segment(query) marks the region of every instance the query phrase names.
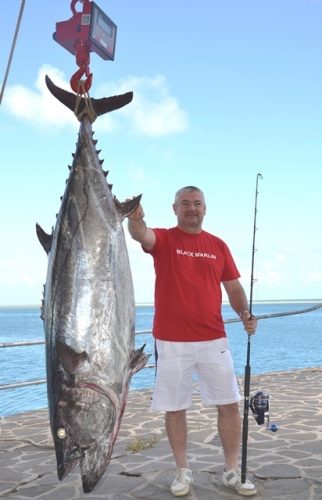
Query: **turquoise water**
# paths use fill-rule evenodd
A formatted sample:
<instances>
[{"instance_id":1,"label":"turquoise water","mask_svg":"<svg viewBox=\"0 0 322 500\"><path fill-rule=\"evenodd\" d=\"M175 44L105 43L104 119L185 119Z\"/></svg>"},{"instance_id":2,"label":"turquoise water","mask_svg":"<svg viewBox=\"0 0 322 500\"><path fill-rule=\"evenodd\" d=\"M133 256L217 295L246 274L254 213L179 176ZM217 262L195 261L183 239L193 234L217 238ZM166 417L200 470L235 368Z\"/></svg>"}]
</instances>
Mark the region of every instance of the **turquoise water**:
<instances>
[{"instance_id":1,"label":"turquoise water","mask_svg":"<svg viewBox=\"0 0 322 500\"><path fill-rule=\"evenodd\" d=\"M252 374L281 371L289 371L293 369L322 366L322 352L320 345L322 330L322 309L304 314L259 320L257 334L251 339L251 368ZM24 380L45 378L45 349L43 344L35 346L6 348L0 349L0 384L10 383ZM0 308L0 342L8 342L44 339L43 327L38 308ZM46 384L0 391L0 416L9 415L43 408L47 406ZM247 337L240 323L227 323L226 329L237 375L243 375L246 358ZM280 303L262 303L254 304L253 311L255 315L269 314L306 308L315 303ZM152 306L136 306L136 331L151 330L154 310ZM153 387L154 381L154 368L147 368L134 375L131 384L131 390ZM139 347L146 343L145 351L152 354L149 364L154 364L154 342L151 334L137 334L135 344ZM223 305L223 317L227 319L236 317L229 305Z\"/></svg>"}]
</instances>

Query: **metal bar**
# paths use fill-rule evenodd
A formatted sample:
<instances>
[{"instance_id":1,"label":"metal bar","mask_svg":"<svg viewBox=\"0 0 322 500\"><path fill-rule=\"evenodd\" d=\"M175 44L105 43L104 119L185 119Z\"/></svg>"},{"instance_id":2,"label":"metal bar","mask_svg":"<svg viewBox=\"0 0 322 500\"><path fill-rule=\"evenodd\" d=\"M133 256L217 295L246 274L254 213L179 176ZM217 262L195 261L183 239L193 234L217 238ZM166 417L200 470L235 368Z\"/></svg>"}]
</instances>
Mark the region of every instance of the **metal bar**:
<instances>
[{"instance_id":1,"label":"metal bar","mask_svg":"<svg viewBox=\"0 0 322 500\"><path fill-rule=\"evenodd\" d=\"M5 384L0 384L0 390L17 388L22 387L34 385L39 385L45 383L46 383L46 379L32 379L30 380L13 383Z\"/></svg>"},{"instance_id":2,"label":"metal bar","mask_svg":"<svg viewBox=\"0 0 322 500\"><path fill-rule=\"evenodd\" d=\"M268 319L288 316L301 314L314 311L318 309L322 308L322 303L318 303L313 306L301 309L281 312L271 313L259 315L256 315L257 320ZM0 343L0 348L13 347L34 345L45 344L45 340L35 340L33 341L28 341L6 342ZM236 323L242 320L239 318L231 318L223 321L226 324ZM152 333L152 330L143 330L141 331L137 331L135 335L144 334L148 334Z\"/></svg>"},{"instance_id":3,"label":"metal bar","mask_svg":"<svg viewBox=\"0 0 322 500\"><path fill-rule=\"evenodd\" d=\"M41 340L36 340L19 341L13 342L4 342L0 343L0 348L15 347L24 346L28 346L45 344L45 340ZM139 331L135 332L136 335L147 334L152 333L152 330L141 330L143 331Z\"/></svg>"},{"instance_id":4,"label":"metal bar","mask_svg":"<svg viewBox=\"0 0 322 500\"><path fill-rule=\"evenodd\" d=\"M32 379L25 381L18 382L5 384L0 384L0 390L12 389L34 385L39 385L44 384L48 381L45 377L44 379ZM155 364L151 364L143 367L143 369L148 369L155 368Z\"/></svg>"},{"instance_id":5,"label":"metal bar","mask_svg":"<svg viewBox=\"0 0 322 500\"><path fill-rule=\"evenodd\" d=\"M6 342L0 343L0 348L12 347L27 346L38 345L43 344L46 342L43 340L37 340L31 341L24 341L10 342Z\"/></svg>"},{"instance_id":6,"label":"metal bar","mask_svg":"<svg viewBox=\"0 0 322 500\"><path fill-rule=\"evenodd\" d=\"M255 316L259 319L267 319L277 317L300 314L313 311L318 309L322 307L322 302L315 305L307 308L287 312L275 313L268 314ZM9 389L34 385L38 385L46 383L47 379L33 379L35 380L30 380L13 383L5 384L0 384L0 390ZM33 341L28 341L6 342L0 343L0 348L12 347L25 346L45 344L45 340L35 340ZM224 321L224 323L233 323L241 321L239 318L233 318ZM147 334L152 333L152 330L144 330L140 331L137 331L136 334ZM155 368L154 364L149 365L145 365L144 369L148 369Z\"/></svg>"}]
</instances>

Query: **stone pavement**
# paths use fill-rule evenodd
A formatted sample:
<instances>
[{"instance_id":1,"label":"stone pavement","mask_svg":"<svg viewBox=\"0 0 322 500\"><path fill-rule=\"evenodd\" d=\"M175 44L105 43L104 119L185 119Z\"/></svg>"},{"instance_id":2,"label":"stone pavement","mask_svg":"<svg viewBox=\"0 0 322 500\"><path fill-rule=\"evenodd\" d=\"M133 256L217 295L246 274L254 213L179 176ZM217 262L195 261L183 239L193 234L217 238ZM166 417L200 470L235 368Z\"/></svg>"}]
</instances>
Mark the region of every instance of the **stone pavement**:
<instances>
[{"instance_id":1,"label":"stone pavement","mask_svg":"<svg viewBox=\"0 0 322 500\"><path fill-rule=\"evenodd\" d=\"M102 480L90 494L83 494L79 472L77 468L61 483L57 479L55 457L48 422L47 409L0 419L0 497L12 499L72 500L81 498L115 500L130 499L167 500L174 499L168 489L174 475L174 463L164 431L163 415L149 410L151 390L131 391L111 461ZM248 461L248 477L254 480L259 493L251 498L266 500L322 500L322 369L308 369L252 376L251 395L260 389L270 394L270 405L271 421L278 423L280 429L275 433L267 431L264 426L258 426L250 413L249 420ZM188 412L189 426L189 455L194 477L194 484L186 498L190 500L236 499L242 497L222 486L223 457L216 429L216 409L203 407L196 392L194 398L194 407Z\"/></svg>"}]
</instances>

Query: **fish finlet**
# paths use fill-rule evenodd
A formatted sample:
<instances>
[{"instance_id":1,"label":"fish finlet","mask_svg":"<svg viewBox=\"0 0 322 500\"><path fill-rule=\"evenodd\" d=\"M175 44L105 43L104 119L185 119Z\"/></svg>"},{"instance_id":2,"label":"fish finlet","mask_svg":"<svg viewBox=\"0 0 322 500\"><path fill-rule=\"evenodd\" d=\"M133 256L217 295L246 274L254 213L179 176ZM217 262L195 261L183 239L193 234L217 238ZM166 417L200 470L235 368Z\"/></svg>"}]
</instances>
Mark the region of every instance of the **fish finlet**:
<instances>
[{"instance_id":1,"label":"fish finlet","mask_svg":"<svg viewBox=\"0 0 322 500\"><path fill-rule=\"evenodd\" d=\"M40 313L40 317L44 322L45 318L45 306L44 291L43 293L43 297L41 303Z\"/></svg>"}]
</instances>

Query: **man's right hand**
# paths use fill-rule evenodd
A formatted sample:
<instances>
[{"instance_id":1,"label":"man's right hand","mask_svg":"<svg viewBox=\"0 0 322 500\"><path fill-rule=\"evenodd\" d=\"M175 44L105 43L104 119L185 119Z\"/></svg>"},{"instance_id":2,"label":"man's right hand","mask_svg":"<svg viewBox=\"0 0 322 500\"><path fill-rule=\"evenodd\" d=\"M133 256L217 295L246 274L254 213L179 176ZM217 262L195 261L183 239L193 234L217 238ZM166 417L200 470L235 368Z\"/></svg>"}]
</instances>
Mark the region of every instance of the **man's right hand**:
<instances>
[{"instance_id":1,"label":"man's right hand","mask_svg":"<svg viewBox=\"0 0 322 500\"><path fill-rule=\"evenodd\" d=\"M142 246L147 250L151 250L155 243L156 239L154 231L150 228L147 227L143 219L145 215L141 203L128 217L128 228L129 232L133 239L141 243Z\"/></svg>"},{"instance_id":2,"label":"man's right hand","mask_svg":"<svg viewBox=\"0 0 322 500\"><path fill-rule=\"evenodd\" d=\"M140 203L139 205L132 213L128 215L128 219L131 220L138 220L143 219L145 215L143 209L142 205Z\"/></svg>"}]
</instances>

